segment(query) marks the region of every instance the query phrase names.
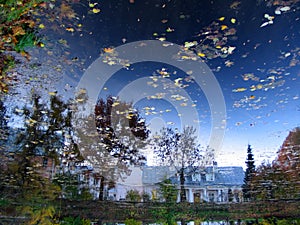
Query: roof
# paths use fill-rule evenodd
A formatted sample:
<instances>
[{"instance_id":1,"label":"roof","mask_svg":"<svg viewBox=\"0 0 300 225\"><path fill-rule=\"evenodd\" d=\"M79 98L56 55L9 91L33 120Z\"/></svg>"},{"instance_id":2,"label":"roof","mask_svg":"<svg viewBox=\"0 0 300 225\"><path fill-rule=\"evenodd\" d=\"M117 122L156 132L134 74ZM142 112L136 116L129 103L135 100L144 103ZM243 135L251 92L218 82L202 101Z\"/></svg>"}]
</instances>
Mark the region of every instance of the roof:
<instances>
[{"instance_id":1,"label":"roof","mask_svg":"<svg viewBox=\"0 0 300 225\"><path fill-rule=\"evenodd\" d=\"M244 172L242 167L235 166L225 167L219 167L215 168L215 173L214 171L215 179L212 181L206 181L206 175L213 174L214 167L210 166L205 168L193 168L192 173L190 169L189 175L186 176L185 184L193 186L208 186L212 185L233 186L240 186L243 184L244 176ZM162 182L164 179L169 178L175 183L179 182L176 176L175 178L176 171L171 169L166 166L145 166L141 169L143 170L142 176L142 180L143 184L147 185L152 184L156 184ZM200 181L192 181L192 174L198 173L201 178Z\"/></svg>"},{"instance_id":2,"label":"roof","mask_svg":"<svg viewBox=\"0 0 300 225\"><path fill-rule=\"evenodd\" d=\"M161 182L165 179L175 175L176 172L175 171L170 169L170 167L164 166L145 166L142 168L143 170L142 178L143 184L156 184Z\"/></svg>"},{"instance_id":3,"label":"roof","mask_svg":"<svg viewBox=\"0 0 300 225\"><path fill-rule=\"evenodd\" d=\"M188 185L206 186L211 185L233 186L240 186L243 184L244 176L244 172L242 167L232 166L228 167L217 167L215 172L214 174L215 176L213 181L207 181L206 179L206 175L208 174L212 175L213 173L213 169L212 167L208 167L204 169L204 170L200 172L201 177L200 181L193 181L192 178L192 174L188 175L186 178L185 184Z\"/></svg>"}]
</instances>

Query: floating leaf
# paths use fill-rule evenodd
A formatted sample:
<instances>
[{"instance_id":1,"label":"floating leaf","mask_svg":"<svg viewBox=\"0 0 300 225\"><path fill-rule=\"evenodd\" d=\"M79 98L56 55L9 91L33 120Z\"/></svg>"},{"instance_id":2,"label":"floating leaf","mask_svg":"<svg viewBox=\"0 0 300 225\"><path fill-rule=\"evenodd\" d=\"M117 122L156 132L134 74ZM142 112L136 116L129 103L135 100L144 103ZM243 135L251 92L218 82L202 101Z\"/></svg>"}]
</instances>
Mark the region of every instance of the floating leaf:
<instances>
[{"instance_id":1,"label":"floating leaf","mask_svg":"<svg viewBox=\"0 0 300 225\"><path fill-rule=\"evenodd\" d=\"M48 92L49 95L54 96L58 93L55 91L53 92Z\"/></svg>"},{"instance_id":2,"label":"floating leaf","mask_svg":"<svg viewBox=\"0 0 300 225\"><path fill-rule=\"evenodd\" d=\"M89 7L93 8L99 3L89 3Z\"/></svg>"},{"instance_id":3,"label":"floating leaf","mask_svg":"<svg viewBox=\"0 0 300 225\"><path fill-rule=\"evenodd\" d=\"M43 24L39 24L39 28L42 29L46 28L45 27L45 25Z\"/></svg>"},{"instance_id":4,"label":"floating leaf","mask_svg":"<svg viewBox=\"0 0 300 225\"><path fill-rule=\"evenodd\" d=\"M198 44L197 41L192 41L194 42L186 42L184 43L184 47L189 48L194 46Z\"/></svg>"},{"instance_id":5,"label":"floating leaf","mask_svg":"<svg viewBox=\"0 0 300 225\"><path fill-rule=\"evenodd\" d=\"M221 30L224 30L228 28L228 26L226 25L221 25Z\"/></svg>"},{"instance_id":6,"label":"floating leaf","mask_svg":"<svg viewBox=\"0 0 300 225\"><path fill-rule=\"evenodd\" d=\"M112 48L105 48L102 50L106 53L113 53L114 51L114 49Z\"/></svg>"},{"instance_id":7,"label":"floating leaf","mask_svg":"<svg viewBox=\"0 0 300 225\"><path fill-rule=\"evenodd\" d=\"M174 29L173 29L169 27L166 29L166 32L174 32Z\"/></svg>"},{"instance_id":8,"label":"floating leaf","mask_svg":"<svg viewBox=\"0 0 300 225\"><path fill-rule=\"evenodd\" d=\"M92 11L92 12L96 14L100 12L101 10L97 8L93 8Z\"/></svg>"},{"instance_id":9,"label":"floating leaf","mask_svg":"<svg viewBox=\"0 0 300 225\"><path fill-rule=\"evenodd\" d=\"M243 92L247 90L246 88L238 88L231 91L235 92Z\"/></svg>"},{"instance_id":10,"label":"floating leaf","mask_svg":"<svg viewBox=\"0 0 300 225\"><path fill-rule=\"evenodd\" d=\"M225 65L226 67L230 67L234 65L234 62L229 60L227 60L226 62L225 60Z\"/></svg>"},{"instance_id":11,"label":"floating leaf","mask_svg":"<svg viewBox=\"0 0 300 225\"><path fill-rule=\"evenodd\" d=\"M285 12L290 10L291 9L290 6L285 6L281 8L280 7L280 11Z\"/></svg>"},{"instance_id":12,"label":"floating leaf","mask_svg":"<svg viewBox=\"0 0 300 225\"><path fill-rule=\"evenodd\" d=\"M197 56L204 57L205 57L205 54L201 52L196 53L199 55Z\"/></svg>"},{"instance_id":13,"label":"floating leaf","mask_svg":"<svg viewBox=\"0 0 300 225\"><path fill-rule=\"evenodd\" d=\"M74 28L70 27L65 29L67 30L65 31L74 32L75 31Z\"/></svg>"}]
</instances>

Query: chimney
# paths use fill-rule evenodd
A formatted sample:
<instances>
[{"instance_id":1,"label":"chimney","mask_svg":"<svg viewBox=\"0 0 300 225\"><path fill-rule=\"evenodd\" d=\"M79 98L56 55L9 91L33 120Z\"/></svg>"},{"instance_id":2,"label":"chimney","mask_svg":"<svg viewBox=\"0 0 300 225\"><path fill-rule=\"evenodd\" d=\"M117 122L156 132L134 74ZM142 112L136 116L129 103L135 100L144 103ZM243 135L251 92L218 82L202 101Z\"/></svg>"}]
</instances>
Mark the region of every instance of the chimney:
<instances>
[{"instance_id":1,"label":"chimney","mask_svg":"<svg viewBox=\"0 0 300 225\"><path fill-rule=\"evenodd\" d=\"M218 166L216 161L213 161L213 173L216 173L217 171Z\"/></svg>"}]
</instances>

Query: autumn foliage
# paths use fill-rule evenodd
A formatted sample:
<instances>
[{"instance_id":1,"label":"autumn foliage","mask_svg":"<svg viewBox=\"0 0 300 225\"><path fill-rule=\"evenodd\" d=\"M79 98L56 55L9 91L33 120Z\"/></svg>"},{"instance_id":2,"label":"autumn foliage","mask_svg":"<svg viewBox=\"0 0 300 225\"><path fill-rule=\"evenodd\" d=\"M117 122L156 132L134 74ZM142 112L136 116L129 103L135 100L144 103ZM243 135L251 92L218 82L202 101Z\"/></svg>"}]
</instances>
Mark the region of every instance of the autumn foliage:
<instances>
[{"instance_id":1,"label":"autumn foliage","mask_svg":"<svg viewBox=\"0 0 300 225\"><path fill-rule=\"evenodd\" d=\"M300 174L300 128L298 127L289 133L279 151L276 159L271 163L263 164L257 168L256 173L251 184L251 188L253 193L257 200L276 199L298 199L300 196L300 184L299 180Z\"/></svg>"}]
</instances>

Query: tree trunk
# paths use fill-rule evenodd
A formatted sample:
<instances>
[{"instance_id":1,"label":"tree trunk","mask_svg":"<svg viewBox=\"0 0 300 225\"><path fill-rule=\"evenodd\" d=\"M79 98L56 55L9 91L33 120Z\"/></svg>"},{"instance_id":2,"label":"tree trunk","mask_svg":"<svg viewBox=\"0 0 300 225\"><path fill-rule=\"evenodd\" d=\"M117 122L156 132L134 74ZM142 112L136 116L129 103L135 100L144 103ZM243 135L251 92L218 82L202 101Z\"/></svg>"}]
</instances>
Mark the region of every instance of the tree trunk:
<instances>
[{"instance_id":1,"label":"tree trunk","mask_svg":"<svg viewBox=\"0 0 300 225\"><path fill-rule=\"evenodd\" d=\"M105 179L104 176L101 176L100 183L99 198L100 201L103 201L104 199L104 183Z\"/></svg>"},{"instance_id":2,"label":"tree trunk","mask_svg":"<svg viewBox=\"0 0 300 225\"><path fill-rule=\"evenodd\" d=\"M185 181L184 172L184 168L181 168L180 171L180 200L181 202L185 202L186 201L186 197L185 186L184 187Z\"/></svg>"}]
</instances>

